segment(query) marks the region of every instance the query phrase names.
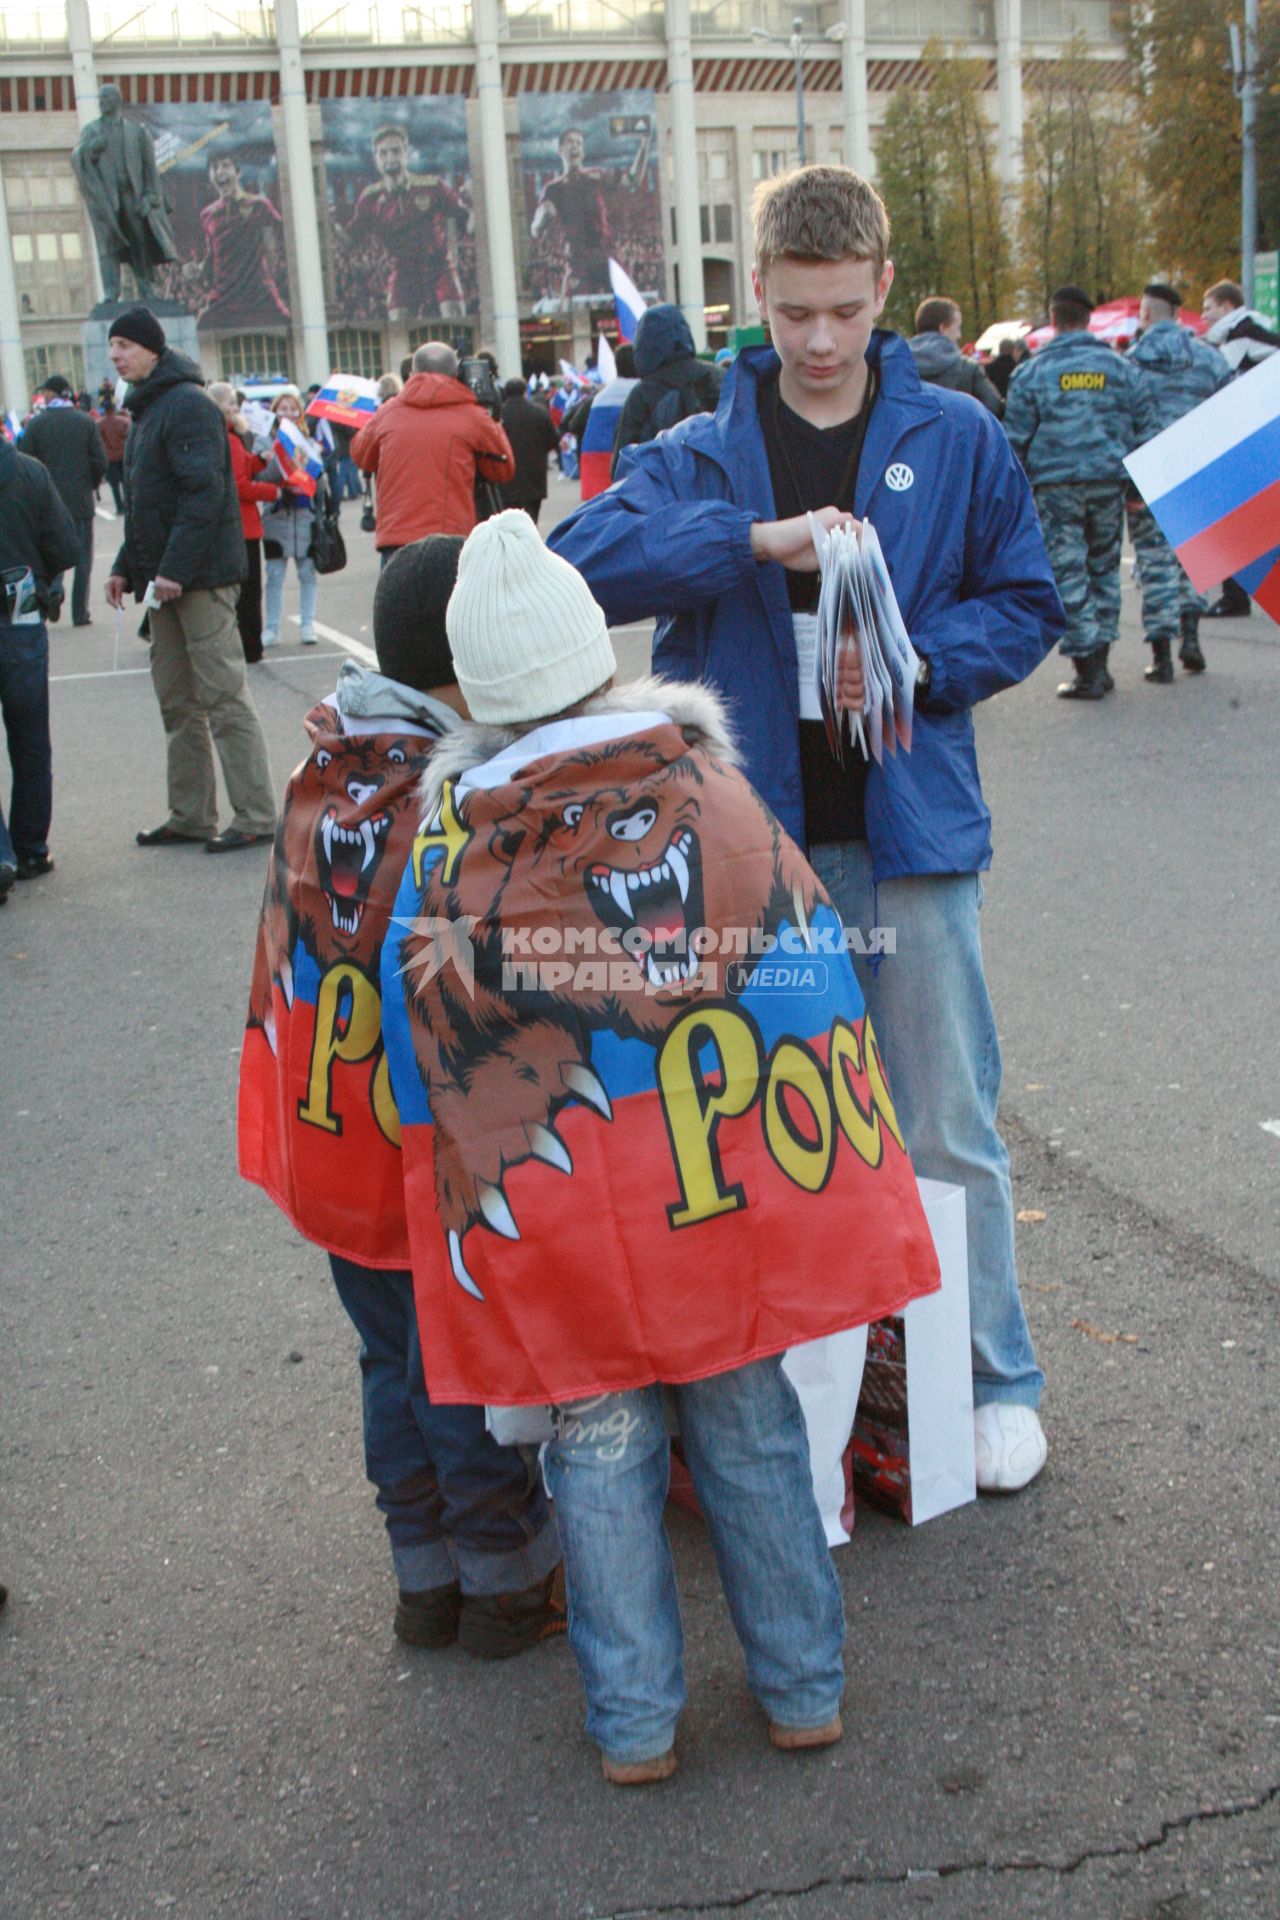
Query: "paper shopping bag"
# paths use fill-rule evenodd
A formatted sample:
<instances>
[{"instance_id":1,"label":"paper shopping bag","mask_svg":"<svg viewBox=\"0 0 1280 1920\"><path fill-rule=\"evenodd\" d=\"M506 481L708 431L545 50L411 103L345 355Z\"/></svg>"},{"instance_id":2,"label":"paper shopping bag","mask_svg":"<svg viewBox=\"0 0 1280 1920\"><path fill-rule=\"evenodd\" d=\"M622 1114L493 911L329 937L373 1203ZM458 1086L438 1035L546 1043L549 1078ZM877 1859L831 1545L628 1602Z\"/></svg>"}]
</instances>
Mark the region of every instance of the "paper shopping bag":
<instances>
[{"instance_id":1,"label":"paper shopping bag","mask_svg":"<svg viewBox=\"0 0 1280 1920\"><path fill-rule=\"evenodd\" d=\"M814 1491L829 1547L848 1545L852 1526L852 1512L848 1504L845 1458L859 1401L868 1331L865 1326L843 1331L790 1349L784 1357L784 1369L799 1397L807 1429Z\"/></svg>"},{"instance_id":2,"label":"paper shopping bag","mask_svg":"<svg viewBox=\"0 0 1280 1920\"><path fill-rule=\"evenodd\" d=\"M849 1458L853 1490L877 1505L902 1514L914 1526L976 1498L965 1200L963 1189L924 1179L918 1183L941 1268L941 1291L910 1303L904 1314L872 1325Z\"/></svg>"}]
</instances>

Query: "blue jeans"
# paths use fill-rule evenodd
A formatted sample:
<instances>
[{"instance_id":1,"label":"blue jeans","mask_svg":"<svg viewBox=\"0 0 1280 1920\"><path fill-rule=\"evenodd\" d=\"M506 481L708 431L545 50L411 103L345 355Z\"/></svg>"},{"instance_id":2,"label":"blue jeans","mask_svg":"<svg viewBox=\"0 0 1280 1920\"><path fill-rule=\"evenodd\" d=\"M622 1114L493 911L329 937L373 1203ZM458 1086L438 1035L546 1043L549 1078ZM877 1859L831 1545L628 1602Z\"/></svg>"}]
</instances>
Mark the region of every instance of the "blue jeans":
<instances>
[{"instance_id":1,"label":"blue jeans","mask_svg":"<svg viewBox=\"0 0 1280 1920\"><path fill-rule=\"evenodd\" d=\"M288 563L287 557L266 559L266 604L265 629L278 635L281 623L285 576ZM318 582L314 561L309 555L295 561L299 581L301 626L303 633L314 630Z\"/></svg>"},{"instance_id":2,"label":"blue jeans","mask_svg":"<svg viewBox=\"0 0 1280 1920\"><path fill-rule=\"evenodd\" d=\"M459 1582L464 1593L483 1595L523 1591L546 1577L561 1560L559 1541L533 1453L498 1445L486 1430L482 1407L432 1405L425 1383L411 1275L404 1271L374 1271L333 1254L329 1256L339 1297L360 1334L366 1467L386 1522L397 1581L403 1591L418 1592Z\"/></svg>"},{"instance_id":3,"label":"blue jeans","mask_svg":"<svg viewBox=\"0 0 1280 1920\"><path fill-rule=\"evenodd\" d=\"M870 851L864 842L851 841L811 846L810 860L844 922L867 937L873 925L896 930L896 950L881 957L873 972L865 956L852 957L884 1057L896 1109L917 1174L965 1188L975 1407L999 1401L1038 1407L1043 1384L1018 1288L1008 1153L995 1125L1002 1068L997 1033L984 975L979 930L982 884L978 874L920 876L873 884Z\"/></svg>"},{"instance_id":4,"label":"blue jeans","mask_svg":"<svg viewBox=\"0 0 1280 1920\"><path fill-rule=\"evenodd\" d=\"M674 1387L682 1444L701 1503L735 1629L744 1650L749 1687L772 1720L794 1728L824 1725L838 1712L843 1689L843 1604L813 1493L807 1436L799 1402L777 1356L700 1382ZM669 1751L685 1698L682 1632L672 1561L662 1516L669 1481L669 1444L662 1387L654 1386L559 1407L545 1461L565 1552L570 1639L587 1698L587 1731L613 1761L637 1762Z\"/></svg>"},{"instance_id":5,"label":"blue jeans","mask_svg":"<svg viewBox=\"0 0 1280 1920\"><path fill-rule=\"evenodd\" d=\"M37 860L47 855L52 809L52 765L49 708L47 631L44 624L16 627L0 621L0 701L12 774L12 787L8 823L0 808L0 864L16 865L18 861Z\"/></svg>"}]
</instances>

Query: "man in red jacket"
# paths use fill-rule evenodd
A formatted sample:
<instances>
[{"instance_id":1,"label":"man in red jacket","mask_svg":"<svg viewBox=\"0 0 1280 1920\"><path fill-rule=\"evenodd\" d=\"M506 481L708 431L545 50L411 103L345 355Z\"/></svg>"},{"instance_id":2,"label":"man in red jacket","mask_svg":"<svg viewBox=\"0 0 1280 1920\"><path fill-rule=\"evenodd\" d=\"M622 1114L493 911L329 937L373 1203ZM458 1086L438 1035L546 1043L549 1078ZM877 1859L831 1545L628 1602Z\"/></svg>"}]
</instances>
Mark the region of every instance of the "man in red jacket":
<instances>
[{"instance_id":1,"label":"man in red jacket","mask_svg":"<svg viewBox=\"0 0 1280 1920\"><path fill-rule=\"evenodd\" d=\"M503 427L491 418L457 374L458 358L448 345L432 342L420 346L413 356L411 376L400 394L383 406L352 440L351 455L359 468L377 476L377 544L383 564L393 551L431 534L467 535L476 524L474 489L477 476L498 483L510 482L515 472L515 458Z\"/></svg>"}]
</instances>

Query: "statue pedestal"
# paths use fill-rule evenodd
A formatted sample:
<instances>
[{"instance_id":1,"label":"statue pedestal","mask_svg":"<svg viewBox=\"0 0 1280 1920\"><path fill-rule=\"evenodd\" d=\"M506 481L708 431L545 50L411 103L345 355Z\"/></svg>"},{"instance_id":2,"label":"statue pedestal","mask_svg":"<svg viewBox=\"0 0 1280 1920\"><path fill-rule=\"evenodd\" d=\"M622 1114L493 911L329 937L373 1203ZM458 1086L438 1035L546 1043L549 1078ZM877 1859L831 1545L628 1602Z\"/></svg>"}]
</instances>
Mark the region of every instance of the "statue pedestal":
<instances>
[{"instance_id":1,"label":"statue pedestal","mask_svg":"<svg viewBox=\"0 0 1280 1920\"><path fill-rule=\"evenodd\" d=\"M116 376L108 355L111 322L117 315L140 303L130 300L103 301L97 304L82 327L86 389L95 395L104 378L114 383ZM168 345L183 353L200 365L200 354L195 316L170 300L156 299L146 303L163 327Z\"/></svg>"}]
</instances>

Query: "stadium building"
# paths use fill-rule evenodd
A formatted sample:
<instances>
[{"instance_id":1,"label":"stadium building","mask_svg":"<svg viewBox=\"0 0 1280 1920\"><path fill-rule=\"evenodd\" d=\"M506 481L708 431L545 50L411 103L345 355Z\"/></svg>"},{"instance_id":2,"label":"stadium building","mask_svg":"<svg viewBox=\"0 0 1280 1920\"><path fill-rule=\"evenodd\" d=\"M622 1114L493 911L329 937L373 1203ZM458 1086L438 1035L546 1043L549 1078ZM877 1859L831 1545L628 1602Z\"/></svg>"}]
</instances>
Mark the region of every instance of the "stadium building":
<instances>
[{"instance_id":1,"label":"stadium building","mask_svg":"<svg viewBox=\"0 0 1280 1920\"><path fill-rule=\"evenodd\" d=\"M920 81L926 44L935 39L986 63L1003 177L1015 185L1021 148L1023 88L1074 39L1122 73L1126 9L1103 0L667 0L278 0L274 8L218 7L203 0L72 0L0 10L0 376L5 406L17 410L50 371L95 388L106 371L90 316L102 297L97 248L71 157L80 142L92 153L102 85L119 86L126 114L152 133L175 255L155 276L165 310L195 315L202 361L210 378L281 374L303 381L392 369L424 337L495 346L503 371L584 363L599 327L615 324L608 263L616 259L641 293L680 301L699 341L715 345L752 314L748 211L754 183L794 164L807 159L842 159L874 175L877 132L894 89Z\"/></svg>"}]
</instances>

